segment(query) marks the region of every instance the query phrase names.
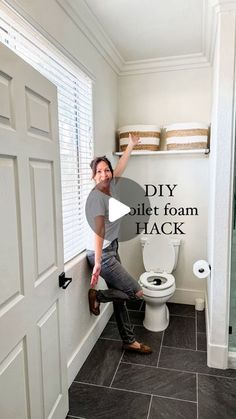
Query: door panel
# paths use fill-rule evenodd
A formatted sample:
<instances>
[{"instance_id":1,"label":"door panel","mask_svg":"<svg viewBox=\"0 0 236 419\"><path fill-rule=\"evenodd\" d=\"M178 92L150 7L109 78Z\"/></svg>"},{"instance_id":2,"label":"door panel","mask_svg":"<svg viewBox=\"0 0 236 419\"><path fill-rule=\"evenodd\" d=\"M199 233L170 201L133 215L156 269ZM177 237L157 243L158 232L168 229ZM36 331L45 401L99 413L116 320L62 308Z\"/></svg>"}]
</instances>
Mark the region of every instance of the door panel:
<instances>
[{"instance_id":1,"label":"door panel","mask_svg":"<svg viewBox=\"0 0 236 419\"><path fill-rule=\"evenodd\" d=\"M11 92L12 80L10 76L0 71L0 95L1 99L0 104L0 122L1 124L5 124L6 126L14 128L13 120L12 105L12 99Z\"/></svg>"},{"instance_id":2,"label":"door panel","mask_svg":"<svg viewBox=\"0 0 236 419\"><path fill-rule=\"evenodd\" d=\"M62 372L58 374L53 373L56 371L60 371L60 336L58 326L59 322L58 309L56 302L45 314L38 324L40 338L41 356L44 394L44 401L45 417L48 417L50 413L57 405L62 395L62 384L60 378Z\"/></svg>"},{"instance_id":3,"label":"door panel","mask_svg":"<svg viewBox=\"0 0 236 419\"><path fill-rule=\"evenodd\" d=\"M0 264L1 268L0 285L1 292L0 295L0 314L3 309L6 310L9 303L12 304L14 299L23 293L22 251L22 245L21 230L18 216L19 212L19 189L16 165L16 159L2 156L0 158L0 189L1 193L0 200L1 209L0 226L1 235L0 246ZM14 261L14 263L9 264L8 257L8 252L10 252Z\"/></svg>"},{"instance_id":4,"label":"door panel","mask_svg":"<svg viewBox=\"0 0 236 419\"><path fill-rule=\"evenodd\" d=\"M1 418L29 418L29 408L28 404L29 400L29 393L28 389L29 387L27 369L25 359L26 361L26 349L24 339L10 352L4 361L0 364L0 374L1 378L0 383L0 391L2 396L1 407ZM9 400L15 401L9 404Z\"/></svg>"},{"instance_id":5,"label":"door panel","mask_svg":"<svg viewBox=\"0 0 236 419\"><path fill-rule=\"evenodd\" d=\"M0 388L4 388L4 398L0 398L0 417L7 419L18 418L49 419L64 419L68 410L67 376L64 334L64 291L58 286L58 276L63 270L63 254L61 198L56 87L6 47L0 43L0 226L1 230L0 253L1 272L0 277Z\"/></svg>"},{"instance_id":6,"label":"door panel","mask_svg":"<svg viewBox=\"0 0 236 419\"><path fill-rule=\"evenodd\" d=\"M28 133L34 134L40 137L44 138L51 139L52 135L51 130L50 105L50 102L45 98L41 96L32 90L26 87L26 107L27 115L26 113L27 123L27 127Z\"/></svg>"},{"instance_id":7,"label":"door panel","mask_svg":"<svg viewBox=\"0 0 236 419\"><path fill-rule=\"evenodd\" d=\"M46 275L46 279L50 269L57 267L57 246L56 248L57 239L55 221L56 217L54 204L55 200L55 192L53 182L53 167L52 162L34 161L30 161L31 192L31 196L33 212L33 223L35 239L35 245L34 249L36 268L36 281L40 281L41 277Z\"/></svg>"}]
</instances>

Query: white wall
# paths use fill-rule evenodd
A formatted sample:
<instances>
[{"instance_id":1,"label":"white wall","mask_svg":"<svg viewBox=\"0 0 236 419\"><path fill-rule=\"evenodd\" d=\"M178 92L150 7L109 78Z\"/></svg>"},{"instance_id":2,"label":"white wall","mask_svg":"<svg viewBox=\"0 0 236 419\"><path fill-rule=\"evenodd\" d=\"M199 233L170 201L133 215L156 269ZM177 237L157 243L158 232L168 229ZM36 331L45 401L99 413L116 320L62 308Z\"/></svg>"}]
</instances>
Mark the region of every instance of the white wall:
<instances>
[{"instance_id":1,"label":"white wall","mask_svg":"<svg viewBox=\"0 0 236 419\"><path fill-rule=\"evenodd\" d=\"M118 120L119 126L130 124L155 124L159 125L169 124L177 122L191 122L195 121L210 122L211 102L211 67L205 68L162 72L121 77L119 80L119 118Z\"/></svg>"},{"instance_id":2,"label":"white wall","mask_svg":"<svg viewBox=\"0 0 236 419\"><path fill-rule=\"evenodd\" d=\"M103 154L110 152L114 149L115 136L115 132L117 124L117 77L114 72L88 40L54 0L36 0L32 1L24 0L13 1L9 0L9 4L17 5L24 16L30 21L38 25L58 42L84 66L92 73L94 80L93 90L94 114L95 154ZM67 331L66 329L67 343L68 381L71 383L79 369L99 335L111 313L111 309L107 306L103 313L98 324L97 319L89 313L87 294L89 288L90 274L84 254L79 257L75 264L69 264L65 269L68 276L73 275L73 282L66 291L66 317ZM101 287L105 286L101 279Z\"/></svg>"},{"instance_id":3,"label":"white wall","mask_svg":"<svg viewBox=\"0 0 236 419\"><path fill-rule=\"evenodd\" d=\"M184 230L186 234L181 236L182 242L177 270L175 274L177 290L172 300L181 303L194 304L195 297L204 296L205 282L194 278L192 271L192 266L194 261L207 258L207 231L208 173L209 159L203 155L189 155L180 155L132 156L127 169L124 175L143 185L147 183L160 184L178 184L173 202L175 207L197 207L199 216L173 217L169 216L157 217L156 221L160 224L165 221L181 221L185 222ZM164 72L121 77L119 81L119 126L133 124L152 124L163 125L169 123L199 121L210 123L211 105L211 67L207 68ZM127 269L137 278L144 270L141 258L141 250L139 242L136 238L131 242L123 243L120 251L122 260ZM163 198L156 197L154 205L162 207L165 203L171 201L167 197Z\"/></svg>"}]
</instances>

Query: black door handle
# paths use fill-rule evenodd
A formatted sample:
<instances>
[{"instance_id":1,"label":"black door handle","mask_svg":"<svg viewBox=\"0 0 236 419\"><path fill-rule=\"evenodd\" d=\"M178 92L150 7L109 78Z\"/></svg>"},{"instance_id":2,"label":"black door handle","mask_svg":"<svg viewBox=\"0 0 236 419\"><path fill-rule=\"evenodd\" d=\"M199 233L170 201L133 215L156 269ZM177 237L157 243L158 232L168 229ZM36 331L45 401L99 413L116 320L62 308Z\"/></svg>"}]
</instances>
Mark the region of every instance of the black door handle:
<instances>
[{"instance_id":1,"label":"black door handle","mask_svg":"<svg viewBox=\"0 0 236 419\"><path fill-rule=\"evenodd\" d=\"M65 274L63 271L59 276L59 287L63 287L61 288L66 289L71 282L72 282L72 278L67 278L66 279Z\"/></svg>"}]
</instances>

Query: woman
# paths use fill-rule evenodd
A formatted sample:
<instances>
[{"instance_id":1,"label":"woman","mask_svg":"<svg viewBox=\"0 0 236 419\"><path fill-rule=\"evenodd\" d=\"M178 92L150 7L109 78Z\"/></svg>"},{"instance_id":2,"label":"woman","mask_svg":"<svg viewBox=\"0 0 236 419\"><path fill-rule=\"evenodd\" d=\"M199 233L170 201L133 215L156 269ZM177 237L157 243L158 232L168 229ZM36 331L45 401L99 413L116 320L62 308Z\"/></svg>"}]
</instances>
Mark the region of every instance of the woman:
<instances>
[{"instance_id":1,"label":"woman","mask_svg":"<svg viewBox=\"0 0 236 419\"><path fill-rule=\"evenodd\" d=\"M120 220L110 222L108 218L109 200L111 196L115 197L115 187L116 181L123 173L127 165L132 150L135 145L139 143L139 137L135 135L129 135L129 143L125 151L119 161L114 171L109 160L105 156L96 158L91 162L92 176L96 184L90 197L91 201L89 207L93 209L93 221L94 219L93 231L87 251L87 256L89 263L93 268L91 280L91 288L89 291L89 301L90 311L95 315L99 315L100 311L99 307L101 302L113 302L115 316L118 328L123 344L123 349L149 355L152 351L150 347L139 342L135 338L132 325L130 323L126 302L128 300L140 298L143 293L142 289L136 280L131 277L126 270L122 267L118 253L118 236ZM108 287L108 290L95 290L94 288L98 281L99 275L103 277Z\"/></svg>"}]
</instances>

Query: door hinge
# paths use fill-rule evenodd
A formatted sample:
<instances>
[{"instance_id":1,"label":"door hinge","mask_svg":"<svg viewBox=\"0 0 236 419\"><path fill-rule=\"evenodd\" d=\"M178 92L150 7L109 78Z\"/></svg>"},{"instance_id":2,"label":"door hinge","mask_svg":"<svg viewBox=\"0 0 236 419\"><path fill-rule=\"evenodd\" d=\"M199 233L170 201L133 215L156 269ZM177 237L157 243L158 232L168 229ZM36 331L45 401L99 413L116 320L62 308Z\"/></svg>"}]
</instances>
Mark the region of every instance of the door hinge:
<instances>
[{"instance_id":1,"label":"door hinge","mask_svg":"<svg viewBox=\"0 0 236 419\"><path fill-rule=\"evenodd\" d=\"M232 326L229 326L229 334L232 334Z\"/></svg>"}]
</instances>

